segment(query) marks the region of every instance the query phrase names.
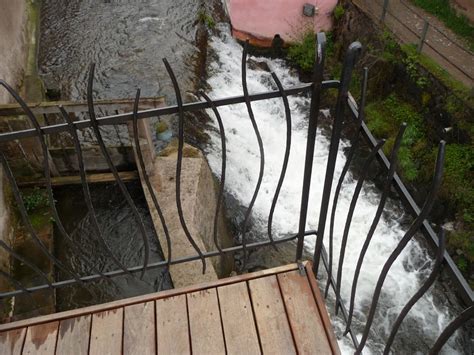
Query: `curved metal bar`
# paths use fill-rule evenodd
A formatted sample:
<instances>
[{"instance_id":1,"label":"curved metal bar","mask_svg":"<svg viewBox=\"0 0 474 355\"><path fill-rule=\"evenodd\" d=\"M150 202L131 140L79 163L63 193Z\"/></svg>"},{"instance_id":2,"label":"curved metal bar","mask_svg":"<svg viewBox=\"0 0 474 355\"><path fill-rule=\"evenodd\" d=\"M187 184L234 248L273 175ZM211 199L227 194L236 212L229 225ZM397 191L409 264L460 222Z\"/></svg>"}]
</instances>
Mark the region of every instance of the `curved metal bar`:
<instances>
[{"instance_id":1,"label":"curved metal bar","mask_svg":"<svg viewBox=\"0 0 474 355\"><path fill-rule=\"evenodd\" d=\"M171 241L168 228L163 214L155 193L149 179L148 173L147 173L140 144L138 128L138 120L137 116L140 97L140 89L137 89L136 96L133 109L133 132L135 145L140 168L142 173L142 176L144 180L152 200L161 222L167 243L167 252L168 268L171 261L172 254Z\"/></svg>"},{"instance_id":2,"label":"curved metal bar","mask_svg":"<svg viewBox=\"0 0 474 355\"><path fill-rule=\"evenodd\" d=\"M320 109L321 94L323 90L323 80L325 59L326 47L326 36L324 32L319 32L316 36L315 61L313 70L311 99L306 144L305 159L300 209L300 215L298 225L298 231L299 237L297 242L296 259L301 259L304 245L304 232L306 228L311 180L316 139L319 113Z\"/></svg>"},{"instance_id":3,"label":"curved metal bar","mask_svg":"<svg viewBox=\"0 0 474 355\"><path fill-rule=\"evenodd\" d=\"M442 332L429 352L429 355L434 355L439 353L444 345L449 339L456 330L457 330L468 321L474 319L474 305L472 305L466 309L445 328L443 332Z\"/></svg>"},{"instance_id":4,"label":"curved metal bar","mask_svg":"<svg viewBox=\"0 0 474 355\"><path fill-rule=\"evenodd\" d=\"M407 124L406 123L402 123L393 146L390 157L390 167L386 179L380 201L370 228L365 241L361 249L354 274L352 285L348 317L348 321L346 323L346 329L343 335L346 335L350 328L354 309L355 298L358 280L363 262L364 258L383 212L390 190L397 165L397 158Z\"/></svg>"},{"instance_id":5,"label":"curved metal bar","mask_svg":"<svg viewBox=\"0 0 474 355\"><path fill-rule=\"evenodd\" d=\"M219 131L221 142L222 159L221 168L221 183L219 189L217 202L215 215L214 219L213 234L214 243L219 252L223 255L222 250L218 242L218 238L217 234L218 230L218 219L221 207L223 200L223 196L225 183L226 167L226 139L225 132L222 120L217 108L211 99L202 90L200 93L203 97L209 104L215 115L218 122L219 127Z\"/></svg>"},{"instance_id":6,"label":"curved metal bar","mask_svg":"<svg viewBox=\"0 0 474 355\"><path fill-rule=\"evenodd\" d=\"M163 61L170 78L174 89L178 107L179 126L178 131L178 153L176 171L176 201L179 218L182 227L188 240L196 251L201 259L203 271L201 272L204 274L206 270L206 261L202 252L192 237L188 229L183 213L181 202L181 175L183 154L184 142L184 115L183 104L179 86L173 71L167 60L163 57Z\"/></svg>"},{"instance_id":7,"label":"curved metal bar","mask_svg":"<svg viewBox=\"0 0 474 355\"><path fill-rule=\"evenodd\" d=\"M432 270L429 276L424 283L420 288L412 297L407 303L402 310L395 321L388 339L384 351L383 355L389 355L391 346L393 342L401 324L411 309L426 292L432 285L435 281L441 269L442 263L444 258L444 254L446 242L445 235L445 231L441 229L439 236L439 247L434 265Z\"/></svg>"},{"instance_id":8,"label":"curved metal bar","mask_svg":"<svg viewBox=\"0 0 474 355\"><path fill-rule=\"evenodd\" d=\"M243 93L245 100L245 102L251 123L256 136L259 148L260 160L259 175L255 189L247 210L244 217L242 233L242 241L244 257L244 264L245 266L247 253L246 246L246 231L248 222L254 205L260 189L263 178L265 162L265 156L262 138L256 122L248 92L247 81L247 55L249 40L246 40L244 47L243 47L241 68L242 83Z\"/></svg>"},{"instance_id":9,"label":"curved metal bar","mask_svg":"<svg viewBox=\"0 0 474 355\"><path fill-rule=\"evenodd\" d=\"M144 225L136 207L126 187L116 169L108 152L99 129L95 112L93 98L93 86L95 66L93 62L90 68L87 91L87 99L88 109L92 127L101 151L106 161L108 166L114 177L137 222L141 234L145 249L143 268L140 278L142 279L146 271L149 260L150 249L149 242Z\"/></svg>"},{"instance_id":10,"label":"curved metal bar","mask_svg":"<svg viewBox=\"0 0 474 355\"><path fill-rule=\"evenodd\" d=\"M333 251L333 243L335 216L339 197L343 182L348 171L354 155L358 147L362 123L364 119L366 98L368 79L368 68L365 66L363 73L363 83L361 91L361 101L358 113L357 122L357 128L351 140L352 144L350 149L344 166L340 176L335 190L332 207L329 230L329 234L328 267L328 282L326 283L325 294L325 298L327 298L329 289L331 284L330 282L332 275Z\"/></svg>"},{"instance_id":11,"label":"curved metal bar","mask_svg":"<svg viewBox=\"0 0 474 355\"><path fill-rule=\"evenodd\" d=\"M125 271L126 267L119 261L113 253L102 234L95 212L89 187L87 181L86 173L82 151L78 135L72 120L62 106L58 106L59 109L64 119L68 123L69 132L72 137L78 163L80 178L85 202L92 221L92 225L99 240L104 247L107 253L119 268ZM93 267L99 275L104 275L101 271ZM73 241L72 237L70 241Z\"/></svg>"},{"instance_id":12,"label":"curved metal bar","mask_svg":"<svg viewBox=\"0 0 474 355\"><path fill-rule=\"evenodd\" d=\"M285 152L279 179L272 202L268 220L268 224L267 229L269 238L275 248L274 241L272 234L272 224L274 212L285 177L287 169L290 154L292 133L292 120L290 108L287 96L285 93L281 82L275 73L271 72L272 77L276 84L281 95L285 110L286 126L286 139Z\"/></svg>"},{"instance_id":13,"label":"curved metal bar","mask_svg":"<svg viewBox=\"0 0 474 355\"><path fill-rule=\"evenodd\" d=\"M338 266L336 284L336 295L340 295L340 292L342 280L342 271L345 255L346 246L351 223L357 202L370 166L374 160L380 148L385 144L385 140L381 140L372 150L365 162L362 168L361 175L357 183L350 205L345 224L341 243L341 247ZM339 297L336 297L335 308L335 312L337 315L340 301Z\"/></svg>"},{"instance_id":14,"label":"curved metal bar","mask_svg":"<svg viewBox=\"0 0 474 355\"><path fill-rule=\"evenodd\" d=\"M44 138L44 134L36 118L25 102L23 100L5 81L0 80L0 85L4 87L21 107L29 119L36 131L41 147L43 155L43 167L46 183L50 207L57 226L61 233L63 235L67 234L61 222L56 208L52 189L51 178L48 155L49 155L48 149ZM3 165L9 181L23 221L30 234L35 242L39 247L54 264L65 271L78 281L80 280L80 276L67 267L53 255L39 238L36 233L28 217L28 214L24 206L22 197L12 172L3 153L1 155L2 165Z\"/></svg>"},{"instance_id":15,"label":"curved metal bar","mask_svg":"<svg viewBox=\"0 0 474 355\"><path fill-rule=\"evenodd\" d=\"M34 264L29 261L16 252L4 242L5 241L0 240L0 246L13 256L15 258L22 263L23 263L29 267L33 270L46 281L46 282L52 289L52 284L47 275L40 269Z\"/></svg>"},{"instance_id":16,"label":"curved metal bar","mask_svg":"<svg viewBox=\"0 0 474 355\"><path fill-rule=\"evenodd\" d=\"M372 300L369 313L360 344L355 353L360 354L365 346L374 317L376 309L381 292L383 284L392 265L412 238L416 232L421 226L431 210L437 193L441 185L443 171L443 167L445 155L445 141L440 141L434 177L431 189L420 213L389 257L383 267L380 275L378 279Z\"/></svg>"}]
</instances>

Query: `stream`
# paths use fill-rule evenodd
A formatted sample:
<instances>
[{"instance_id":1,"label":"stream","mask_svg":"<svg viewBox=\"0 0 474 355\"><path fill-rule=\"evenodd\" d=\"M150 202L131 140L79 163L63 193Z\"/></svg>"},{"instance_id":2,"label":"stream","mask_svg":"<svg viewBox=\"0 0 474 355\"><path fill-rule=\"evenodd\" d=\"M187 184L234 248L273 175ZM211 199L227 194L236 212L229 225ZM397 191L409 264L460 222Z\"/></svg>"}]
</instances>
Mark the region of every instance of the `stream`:
<instances>
[{"instance_id":1,"label":"stream","mask_svg":"<svg viewBox=\"0 0 474 355\"><path fill-rule=\"evenodd\" d=\"M175 71L183 92L195 90L195 62L200 50L195 46L197 1L177 0L119 0L81 1L43 0L39 69L47 87L57 89L64 100L81 100L85 98L86 83L89 63L96 62L95 98L119 98L134 97L136 88L141 87L143 97L165 95L168 104L174 103L174 92L161 59L166 56ZM220 108L227 136L227 150L226 201L232 221L250 201L258 175L259 159L258 147L244 104ZM395 263L386 281L369 342L363 353L380 353L395 317L431 269L432 257L420 242L412 241ZM281 167L286 130L282 100L275 99L252 104L266 150L265 173L261 190L253 210L250 238L256 240L266 238L267 219ZM455 298L443 283L437 283L412 310L403 324L393 345L396 354L413 354L419 351L426 352L441 331L459 311ZM275 236L294 233L297 229L305 149L309 99L304 96L293 96L289 98L293 116L293 141L287 175L274 216L273 229ZM391 201L377 229L363 267L356 300L355 329L361 332L376 280L383 264L407 228L407 217L401 212L397 201ZM211 38L207 82L212 98L242 95L241 78L241 46L231 38L227 27L219 24L219 35ZM140 250L131 249L130 224L133 219L113 185L96 185L93 192L94 202L111 243L127 263L132 264L140 259ZM108 284L96 284L93 289L94 295L79 288L67 288L57 294L60 310L146 293L154 289L158 276L152 274L145 284L132 279L122 278L112 287ZM380 192L372 183L365 183L353 220L345 261L342 294L347 299L357 257L377 207ZM90 228L80 186L55 189L58 206L72 235L77 237L96 265L106 270L112 267L100 259L100 248L95 248L87 232ZM315 151L308 229L316 229L321 198L329 140L320 130ZM337 252L343 227L356 181L350 173L345 182L338 206L335 233L335 256ZM215 175L220 176L220 142L213 115L209 112L214 128L207 129L210 139L205 148L206 156ZM276 88L269 73L258 69L248 69L249 92L258 92ZM283 61L258 58L276 72L285 87L299 84L297 73L290 70ZM471 353L472 347L466 333L458 332L444 348L446 354ZM155 237L148 216L141 187L128 185L147 225L151 240ZM268 263L257 264L258 254L253 259L255 268L285 263L290 255L270 252L266 256ZM348 142L343 142L339 151L335 177L336 183L343 166ZM349 337L339 337L341 350L346 354L353 353ZM70 257L70 265L86 273L90 266ZM55 249L64 260L73 254L59 242ZM315 242L314 238L306 238L306 253L310 258ZM81 137L83 144L93 143L95 139L86 129ZM342 334L344 323L332 314L338 336ZM161 250L155 243L152 247L154 260L161 260ZM115 139L116 132L104 130L103 134L110 140ZM162 287L168 288L172 285L166 279Z\"/></svg>"},{"instance_id":2,"label":"stream","mask_svg":"<svg viewBox=\"0 0 474 355\"><path fill-rule=\"evenodd\" d=\"M369 341L364 353L381 353L393 322L403 306L419 287L431 269L433 259L422 244L415 240L410 243L394 264L385 283ZM224 123L227 142L227 168L225 186L230 199L239 201L242 205L247 206L252 197L258 177L260 160L259 150L245 104L218 108ZM276 188L284 155L286 134L286 122L281 98L251 103L262 138L265 151L265 172L260 191L253 209L252 228L249 234L251 239L267 238L267 223L274 192ZM273 231L275 237L297 233L306 143L307 119L309 115L309 98L305 96L290 96L289 100L292 116L292 143L288 168L274 216ZM409 354L427 351L440 333L460 310L451 301L455 299L445 285L439 283L418 302L402 325L393 345L394 353ZM356 299L354 328L360 337L377 278L384 263L408 228L411 218L402 213L398 201L390 201L386 206L386 211L378 226L363 264ZM225 26L221 26L220 35L213 38L209 45L215 59L209 66L208 83L211 89L210 96L214 98L242 95L241 64L242 48L230 35L230 30ZM372 222L380 197L380 191L370 182L365 184L358 201L351 226L343 271L342 299L349 299L352 280L359 252ZM319 128L313 164L312 187L308 215L307 229L317 229L318 211L322 196L329 140L327 133ZM335 271L343 229L353 192L357 181L352 174L347 174L337 206L334 237ZM249 66L247 76L249 92L254 93L277 89L269 72ZM250 57L255 61L266 63L279 77L285 88L300 84L297 73L289 69L282 60ZM212 169L218 177L221 172L221 145L214 116L209 112L213 119L214 129L209 129L210 142L206 149L207 157ZM458 332L443 349L446 354L469 353L470 341L467 334ZM341 337L345 324L332 314L343 353L352 354L353 350L349 337ZM345 161L345 151L349 143L344 141L339 149L333 188L335 188ZM316 239L308 236L305 240L306 253L311 257Z\"/></svg>"}]
</instances>

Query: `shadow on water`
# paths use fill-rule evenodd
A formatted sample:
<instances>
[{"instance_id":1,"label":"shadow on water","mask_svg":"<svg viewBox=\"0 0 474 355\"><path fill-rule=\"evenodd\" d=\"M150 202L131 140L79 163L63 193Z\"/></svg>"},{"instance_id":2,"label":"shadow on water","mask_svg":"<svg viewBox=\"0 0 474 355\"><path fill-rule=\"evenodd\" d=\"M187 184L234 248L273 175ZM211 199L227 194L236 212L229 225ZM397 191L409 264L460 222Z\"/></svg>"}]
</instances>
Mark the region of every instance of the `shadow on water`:
<instances>
[{"instance_id":1,"label":"shadow on water","mask_svg":"<svg viewBox=\"0 0 474 355\"><path fill-rule=\"evenodd\" d=\"M61 219L67 231L81 249L82 257L65 241L56 227L54 231L56 255L69 267L81 275L88 275L94 273L94 268L103 272L119 269L111 259L95 233L90 215L85 204L81 187L77 186L55 188L55 196ZM143 265L144 245L137 224L131 210L116 184L98 184L90 186L93 202L100 228L105 239L116 257L127 267ZM161 283L161 289L172 289L171 280L167 276L162 280L162 273L160 269L147 271L143 279L139 281L140 273L134 276L123 276L114 278L112 282L104 280L80 286L74 286L58 289L56 295L57 312L89 305L107 302L157 291ZM150 246L150 262L155 262L163 260L163 254L157 238L142 189L138 182L126 184L128 189L135 203L146 230ZM60 279L70 278L65 272L60 272Z\"/></svg>"}]
</instances>

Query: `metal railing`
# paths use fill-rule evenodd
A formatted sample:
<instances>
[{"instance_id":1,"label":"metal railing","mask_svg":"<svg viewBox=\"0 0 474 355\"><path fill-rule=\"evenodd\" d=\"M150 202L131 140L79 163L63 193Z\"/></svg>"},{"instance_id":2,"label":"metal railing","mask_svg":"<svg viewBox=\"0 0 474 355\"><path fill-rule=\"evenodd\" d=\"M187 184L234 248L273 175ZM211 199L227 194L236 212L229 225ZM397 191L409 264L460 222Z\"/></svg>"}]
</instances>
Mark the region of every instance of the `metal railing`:
<instances>
[{"instance_id":1,"label":"metal railing","mask_svg":"<svg viewBox=\"0 0 474 355\"><path fill-rule=\"evenodd\" d=\"M174 265L199 260L205 273L207 259L242 251L245 261L249 250L286 243L296 242L295 260L302 259L305 236L316 236L314 258L314 271L317 276L319 267L323 266L328 275L325 287L325 297L331 289L336 296L336 313L340 312L346 323L346 333L350 334L357 353L361 353L368 338L383 285L393 263L419 229L428 237L437 256L432 272L418 292L413 296L402 310L394 324L385 349L387 354L405 315L433 283L440 272L442 265L449 271L458 288L458 293L467 305L467 309L445 329L431 349L431 353L438 352L454 331L473 318L473 292L445 250L445 239L443 231L437 238L426 219L441 182L445 148L444 142L440 143L433 184L421 211L417 206L396 173L397 157L406 124L402 124L388 160L381 149L385 141L376 141L363 121L368 74L365 70L360 104L359 108L348 91L354 68L361 50L361 43L355 42L348 48L340 81L323 81L326 39L324 33L318 33L313 83L285 89L276 74L271 74L278 90L252 94L248 92L246 75L247 46L244 47L242 58L242 79L243 95L213 100L201 91L202 101L184 104L179 85L169 63L164 59L164 64L173 84L177 105L140 111L140 89L136 94L132 112L104 117L96 117L93 94L94 64L90 70L87 89L89 119L73 122L63 107L58 107L57 112L65 119L61 124L41 126L32 111L16 92L5 81L0 83L20 105L33 126L31 129L0 134L0 144L31 137L39 141L43 155L43 169L49 203L57 227L61 235L81 257L86 258L61 222L53 194L46 136L54 133L65 132L71 136L77 155L82 188L88 211L91 216L94 233L110 259L114 261L117 270L105 272L93 266L91 275L79 275L51 253L38 236L30 221L19 187L4 151L0 151L0 160L14 197L18 210L31 238L54 266L71 277L64 280L51 279L24 255L19 254L5 242L0 241L0 247L15 259L25 264L43 280L42 284L26 287L19 282L6 270L1 270L0 275L12 285L11 289L0 293L0 300L47 290L102 280L113 283L116 276L127 275L142 279L148 270L161 269L164 274ZM181 204L181 174L183 160L185 112L194 112L206 109L211 109L217 119L222 148L222 163L217 207L215 213L213 236L215 250L205 251L200 249L188 228ZM224 123L219 113L219 107L244 102L259 146L260 156L259 176L242 224L240 245L222 249L217 233L217 221L223 198L226 170L226 141ZM93 206L77 131L91 126L101 151L117 183L139 226L136 236L144 246L143 264L130 267L123 264L113 252L104 237ZM172 238L154 188L150 181L143 157L138 136L138 120L177 113L178 119L178 148L175 183L177 212L181 226L196 253L186 257L172 257ZM368 248L385 206L391 186L396 188L402 200L408 203L415 220L386 261L378 280L369 311L362 338L358 340L351 326L354 316L354 300L360 281L359 275ZM99 127L126 124L130 122L133 126L133 137L137 151L137 165L161 222L168 246L164 261L150 262L148 241L141 218L127 189L111 160ZM252 109L252 102L280 97L285 108L286 128L285 151L277 185L269 214L266 240L249 243L246 237L248 224L254 202L258 195L265 168L265 148L261 139L257 120ZM292 139L291 116L288 95L309 94L311 99L300 213L298 233L282 237L275 237L272 232L273 213L277 204L281 187L285 179ZM378 208L360 255L352 283L348 310L341 296L342 269L352 217L364 182L367 178L367 168L376 158L385 172L385 182ZM313 161L321 96L327 89L337 89L338 93L331 135L319 221L317 231L306 230ZM334 270L334 222L336 208L345 178L362 138L366 139L371 151L364 163L363 172L358 179L346 219L336 274ZM329 209L337 156L344 120L351 116L357 127L345 165L332 197L333 203L331 212ZM329 219L328 248L322 245Z\"/></svg>"},{"instance_id":2,"label":"metal railing","mask_svg":"<svg viewBox=\"0 0 474 355\"><path fill-rule=\"evenodd\" d=\"M474 58L472 51L441 29L432 23L419 12L413 9L413 5L408 4L403 0L371 0L367 2L366 0L352 0L355 5L377 22L379 21L386 24L390 21L409 34L410 40L398 31L388 26L401 43L415 44L418 53L426 52L426 48L433 52L427 54L428 56L433 57L433 53L440 58L432 58L437 61L440 66L449 71L452 71L443 64L444 61L455 70L458 77L462 76L472 85L474 82L474 74L469 68L469 64L459 55L453 55L452 47L460 54L468 57L472 62ZM422 27L418 28L417 24L406 21L395 7L399 7L408 13L411 17L420 21ZM447 52L442 50L443 45L448 48ZM440 43L440 47L436 46Z\"/></svg>"}]
</instances>

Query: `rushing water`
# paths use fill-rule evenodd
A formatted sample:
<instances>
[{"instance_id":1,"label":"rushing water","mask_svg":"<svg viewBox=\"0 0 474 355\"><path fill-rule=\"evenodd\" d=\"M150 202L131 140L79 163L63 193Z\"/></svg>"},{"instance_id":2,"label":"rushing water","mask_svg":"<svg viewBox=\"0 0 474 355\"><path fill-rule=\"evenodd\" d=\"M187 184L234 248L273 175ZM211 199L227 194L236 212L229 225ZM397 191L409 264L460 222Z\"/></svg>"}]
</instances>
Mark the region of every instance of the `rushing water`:
<instances>
[{"instance_id":1,"label":"rushing water","mask_svg":"<svg viewBox=\"0 0 474 355\"><path fill-rule=\"evenodd\" d=\"M383 341L389 334L390 326L406 302L419 287L431 268L432 259L418 241L412 241L393 266L384 286L368 348L371 352L378 353L383 350ZM226 189L228 194L246 207L251 199L258 176L260 157L257 142L244 104L220 108L227 138L227 160ZM265 172L260 192L253 210L252 234L265 239L268 215L279 176L285 148L286 124L283 105L280 99L255 102L252 105L265 147ZM288 169L274 216L273 229L276 236L298 231L298 220L303 172L309 99L303 96L292 96L290 100L293 121L292 126L292 144ZM406 218L388 203L388 211L381 220L365 259L360 278L356 300L356 331L361 331L377 278L385 261L408 227L401 221ZM440 291L436 289L427 293L411 311L398 334L394 346L397 353L409 354L421 349L426 351L453 317L450 311L451 306ZM228 31L223 27L220 37L214 37L210 44L215 60L210 64L208 83L211 89L210 96L214 98L238 95L242 94L241 79L241 64L242 48L230 36ZM352 223L343 271L342 295L347 301L358 255L377 208L380 192L368 182L360 195ZM307 229L316 229L319 204L321 200L329 141L319 130L313 164L313 176ZM339 247L345 220L356 182L350 173L345 181L338 205L335 227L335 256L339 255ZM260 92L276 88L269 73L259 69L248 69L248 92ZM277 74L285 87L300 84L297 75L286 67L284 61L262 58L255 59L266 63ZM207 149L208 160L216 175L220 177L220 138L215 129L209 129L210 143ZM343 143L339 151L334 182L335 187L345 161L344 149L348 143ZM445 348L446 353L462 352L463 342L458 335ZM340 344L345 353L352 353L349 337L340 339ZM315 242L314 238L305 238L307 251L312 252ZM344 325L338 318L334 317L339 336Z\"/></svg>"}]
</instances>

